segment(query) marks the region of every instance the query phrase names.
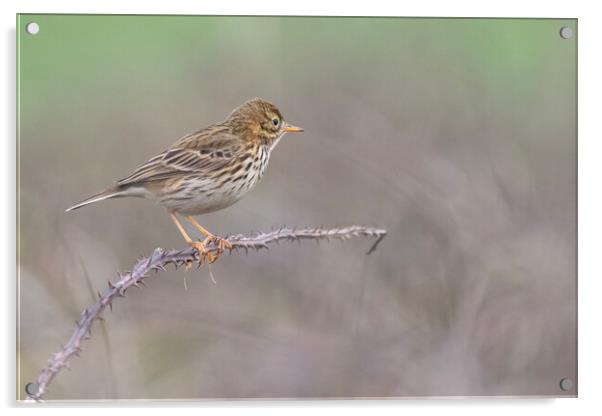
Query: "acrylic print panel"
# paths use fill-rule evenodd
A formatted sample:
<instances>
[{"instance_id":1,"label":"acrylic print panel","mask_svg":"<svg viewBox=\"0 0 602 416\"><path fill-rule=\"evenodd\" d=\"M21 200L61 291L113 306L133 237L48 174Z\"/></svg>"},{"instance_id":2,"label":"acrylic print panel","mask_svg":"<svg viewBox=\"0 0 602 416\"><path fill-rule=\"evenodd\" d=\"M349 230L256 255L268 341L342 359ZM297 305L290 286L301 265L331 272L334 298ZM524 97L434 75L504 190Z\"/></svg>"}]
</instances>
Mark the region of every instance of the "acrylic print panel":
<instances>
[{"instance_id":1,"label":"acrylic print panel","mask_svg":"<svg viewBox=\"0 0 602 416\"><path fill-rule=\"evenodd\" d=\"M18 399L71 400L254 398L372 398L463 396L576 396L576 88L577 20L552 19L480 19L39 15L18 16L18 248ZM86 206L65 213L66 209L93 195ZM191 240L189 245L170 216L171 212ZM207 238L198 224L218 238Z\"/></svg>"}]
</instances>

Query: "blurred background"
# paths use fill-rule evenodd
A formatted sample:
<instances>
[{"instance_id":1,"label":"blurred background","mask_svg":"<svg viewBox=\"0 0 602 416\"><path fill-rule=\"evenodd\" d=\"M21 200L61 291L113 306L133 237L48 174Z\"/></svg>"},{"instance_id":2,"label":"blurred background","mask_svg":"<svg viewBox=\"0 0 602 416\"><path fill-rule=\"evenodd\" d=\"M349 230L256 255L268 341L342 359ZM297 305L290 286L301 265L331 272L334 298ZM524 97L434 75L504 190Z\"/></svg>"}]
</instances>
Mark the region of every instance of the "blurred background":
<instances>
[{"instance_id":1,"label":"blurred background","mask_svg":"<svg viewBox=\"0 0 602 416\"><path fill-rule=\"evenodd\" d=\"M275 227L360 224L386 227L389 234L372 255L364 255L372 241L285 244L247 255L225 256L212 266L215 285L206 267L189 273L172 269L148 280L146 290L132 289L96 324L80 358L54 380L46 399L146 399L540 395L576 395L576 28L577 20L456 19L21 15L18 22L19 108L19 299L18 392L35 379L51 354L67 341L82 310L96 300L96 292L156 247L183 248L185 244L163 208L138 199L109 200L66 214L64 208L109 186L186 133L221 120L243 101L258 95L277 104L287 120L306 129L303 135L286 135L274 152L266 175L255 190L229 209L198 218L205 227L220 235L271 229ZM33 20L41 26L38 35L27 35L23 27ZM573 379L574 388L564 393L558 386L561 378ZM562 26L571 26L575 35L566 41L558 35Z\"/></svg>"}]
</instances>

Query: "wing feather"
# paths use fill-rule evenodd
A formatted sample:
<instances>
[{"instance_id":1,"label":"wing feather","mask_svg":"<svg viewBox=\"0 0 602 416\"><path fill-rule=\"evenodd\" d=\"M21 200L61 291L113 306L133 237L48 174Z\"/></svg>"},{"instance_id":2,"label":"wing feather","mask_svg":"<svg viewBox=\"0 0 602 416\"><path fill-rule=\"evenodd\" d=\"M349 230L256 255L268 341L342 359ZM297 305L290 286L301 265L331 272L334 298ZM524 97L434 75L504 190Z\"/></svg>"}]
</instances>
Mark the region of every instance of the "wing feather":
<instances>
[{"instance_id":1,"label":"wing feather","mask_svg":"<svg viewBox=\"0 0 602 416\"><path fill-rule=\"evenodd\" d=\"M240 138L232 134L220 125L216 125L188 135L179 140L170 148L151 159L128 176L118 181L118 185L130 185L166 179L179 175L190 173L211 175L210 173L223 168L235 160L243 149L243 144Z\"/></svg>"}]
</instances>

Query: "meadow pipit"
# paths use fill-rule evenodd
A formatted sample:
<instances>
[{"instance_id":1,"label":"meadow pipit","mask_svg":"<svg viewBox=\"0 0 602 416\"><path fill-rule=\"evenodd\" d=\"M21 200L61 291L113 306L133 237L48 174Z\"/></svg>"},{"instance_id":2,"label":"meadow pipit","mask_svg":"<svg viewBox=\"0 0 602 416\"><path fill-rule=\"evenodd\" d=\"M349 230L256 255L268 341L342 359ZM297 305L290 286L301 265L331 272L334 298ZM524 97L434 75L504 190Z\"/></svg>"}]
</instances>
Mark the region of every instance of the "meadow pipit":
<instances>
[{"instance_id":1,"label":"meadow pipit","mask_svg":"<svg viewBox=\"0 0 602 416\"><path fill-rule=\"evenodd\" d=\"M173 221L188 244L198 250L200 263L206 257L212 263L225 247L232 248L228 241L212 234L200 225L192 216L216 211L232 205L257 184L265 172L271 152L286 132L300 132L304 130L287 123L276 106L259 98L255 98L246 102L236 109L223 121L185 136L163 152L152 158L126 178L120 180L113 186L70 207L65 211L70 211L95 202L115 197L140 197L154 201L167 208ZM192 241L175 214L180 214L204 235L204 241ZM218 244L218 255L214 256L206 251L205 244L212 240Z\"/></svg>"}]
</instances>

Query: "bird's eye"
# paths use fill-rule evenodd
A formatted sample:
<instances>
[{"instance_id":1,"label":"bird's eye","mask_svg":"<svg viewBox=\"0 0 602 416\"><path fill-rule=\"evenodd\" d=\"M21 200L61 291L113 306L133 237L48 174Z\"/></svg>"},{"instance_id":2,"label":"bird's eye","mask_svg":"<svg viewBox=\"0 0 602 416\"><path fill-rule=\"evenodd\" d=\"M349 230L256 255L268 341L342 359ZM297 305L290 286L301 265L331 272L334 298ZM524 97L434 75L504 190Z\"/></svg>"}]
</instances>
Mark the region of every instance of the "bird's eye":
<instances>
[{"instance_id":1,"label":"bird's eye","mask_svg":"<svg viewBox=\"0 0 602 416\"><path fill-rule=\"evenodd\" d=\"M272 124L277 127L279 125L280 121L278 118L273 118L272 120Z\"/></svg>"}]
</instances>

